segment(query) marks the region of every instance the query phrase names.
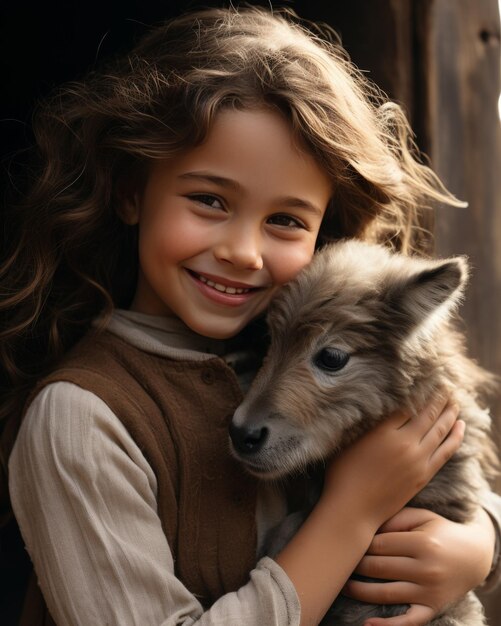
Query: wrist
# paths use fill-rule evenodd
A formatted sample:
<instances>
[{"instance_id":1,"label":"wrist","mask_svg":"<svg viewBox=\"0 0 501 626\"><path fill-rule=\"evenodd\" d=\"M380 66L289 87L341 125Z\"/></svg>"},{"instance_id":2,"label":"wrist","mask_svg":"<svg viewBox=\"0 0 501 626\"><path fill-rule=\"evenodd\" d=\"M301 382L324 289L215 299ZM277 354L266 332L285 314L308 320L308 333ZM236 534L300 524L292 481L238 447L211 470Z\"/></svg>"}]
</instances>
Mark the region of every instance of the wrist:
<instances>
[{"instance_id":1,"label":"wrist","mask_svg":"<svg viewBox=\"0 0 501 626\"><path fill-rule=\"evenodd\" d=\"M371 498L362 496L359 491L356 493L347 489L340 488L333 491L324 490L315 507L317 514L325 515L325 519L339 519L340 512L347 516L353 523L357 524L361 536L367 536L370 542L380 527L386 520L381 513L381 509L378 505L371 506Z\"/></svg>"},{"instance_id":2,"label":"wrist","mask_svg":"<svg viewBox=\"0 0 501 626\"><path fill-rule=\"evenodd\" d=\"M475 516L474 523L479 528L478 535L479 539L482 540L483 548L483 565L481 578L478 584L483 584L497 567L499 556L499 535L495 526L494 522L488 513L483 508L479 508Z\"/></svg>"},{"instance_id":3,"label":"wrist","mask_svg":"<svg viewBox=\"0 0 501 626\"><path fill-rule=\"evenodd\" d=\"M346 505L346 501L332 497L321 497L308 517L290 541L274 559L282 567L296 589L301 605L301 626L318 624L327 610L341 590L354 569L370 545L376 530L367 519L354 517L353 512Z\"/></svg>"}]
</instances>

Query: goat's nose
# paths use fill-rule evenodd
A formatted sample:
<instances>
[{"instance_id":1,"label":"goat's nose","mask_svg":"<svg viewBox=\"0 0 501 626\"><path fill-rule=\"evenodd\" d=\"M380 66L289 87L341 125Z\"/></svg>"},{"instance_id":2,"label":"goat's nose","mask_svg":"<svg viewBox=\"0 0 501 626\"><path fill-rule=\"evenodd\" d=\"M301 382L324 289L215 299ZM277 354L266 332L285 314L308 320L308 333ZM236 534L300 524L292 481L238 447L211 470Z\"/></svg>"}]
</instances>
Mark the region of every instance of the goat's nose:
<instances>
[{"instance_id":1,"label":"goat's nose","mask_svg":"<svg viewBox=\"0 0 501 626\"><path fill-rule=\"evenodd\" d=\"M236 450L243 454L254 454L260 451L268 436L268 428L264 427L250 428L237 426L232 422L229 428L230 437Z\"/></svg>"}]
</instances>

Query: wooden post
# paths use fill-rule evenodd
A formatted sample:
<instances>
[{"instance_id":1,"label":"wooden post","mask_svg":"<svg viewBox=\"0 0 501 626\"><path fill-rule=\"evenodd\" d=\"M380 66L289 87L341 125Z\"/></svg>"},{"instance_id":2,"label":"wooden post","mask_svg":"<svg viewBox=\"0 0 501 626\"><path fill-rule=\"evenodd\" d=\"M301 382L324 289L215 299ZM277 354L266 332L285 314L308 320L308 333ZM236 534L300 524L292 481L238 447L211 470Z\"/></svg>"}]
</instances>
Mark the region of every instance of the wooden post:
<instances>
[{"instance_id":1,"label":"wooden post","mask_svg":"<svg viewBox=\"0 0 501 626\"><path fill-rule=\"evenodd\" d=\"M497 0L419 0L418 23L423 92L422 141L435 170L452 192L469 203L468 209L458 209L441 206L437 208L435 224L436 250L440 255L467 254L473 267L472 277L463 311L471 353L486 367L501 375L501 249L499 244L501 235L501 127L497 105L500 89L500 26ZM498 420L498 432L501 425L501 397L497 398L494 413Z\"/></svg>"}]
</instances>

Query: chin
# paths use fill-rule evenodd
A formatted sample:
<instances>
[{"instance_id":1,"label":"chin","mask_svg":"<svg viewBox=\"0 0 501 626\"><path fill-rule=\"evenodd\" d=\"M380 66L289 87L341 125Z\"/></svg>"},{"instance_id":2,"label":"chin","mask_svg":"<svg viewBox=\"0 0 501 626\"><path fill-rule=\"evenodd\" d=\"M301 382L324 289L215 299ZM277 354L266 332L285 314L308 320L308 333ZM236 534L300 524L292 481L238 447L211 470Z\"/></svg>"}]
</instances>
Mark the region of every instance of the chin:
<instances>
[{"instance_id":1,"label":"chin","mask_svg":"<svg viewBox=\"0 0 501 626\"><path fill-rule=\"evenodd\" d=\"M212 339L216 339L223 340L232 338L242 331L250 322L250 321L240 324L223 324L225 323L211 325L204 323L198 323L194 320L192 324L189 320L184 320L187 326L196 333L205 337Z\"/></svg>"}]
</instances>

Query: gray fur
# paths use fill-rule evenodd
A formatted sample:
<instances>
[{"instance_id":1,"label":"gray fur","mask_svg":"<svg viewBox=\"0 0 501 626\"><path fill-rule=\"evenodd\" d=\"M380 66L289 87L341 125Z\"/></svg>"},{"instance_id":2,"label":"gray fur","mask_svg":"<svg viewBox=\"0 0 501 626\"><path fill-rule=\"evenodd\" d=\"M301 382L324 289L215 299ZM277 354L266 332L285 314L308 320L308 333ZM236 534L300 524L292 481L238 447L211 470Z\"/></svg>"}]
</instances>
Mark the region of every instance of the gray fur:
<instances>
[{"instance_id":1,"label":"gray fur","mask_svg":"<svg viewBox=\"0 0 501 626\"><path fill-rule=\"evenodd\" d=\"M263 428L269 429L266 441L257 453L233 452L251 472L264 478L282 478L297 474L347 445L397 408L416 412L443 386L451 388L460 407L460 418L466 422L466 433L461 448L426 487L411 501L410 505L428 508L454 521L463 522L470 519L479 502L479 492L487 487L487 479L495 474L496 456L489 435L490 417L481 400L493 385L493 377L465 355L464 338L451 324L467 280L467 262L461 257L442 260L427 260L394 254L381 246L354 241L342 241L324 248L293 282L285 286L271 304L268 319L271 341L269 353L248 395L234 415L233 425L257 432ZM324 622L344 626L362 624L369 616L402 614L406 607L377 607L339 598ZM486 624L481 605L472 593L430 624L434 626L478 626ZM326 372L318 364L318 355L325 347L341 349L350 355L347 364L337 372ZM270 549L274 554L286 543L304 517L297 514L276 531Z\"/></svg>"}]
</instances>

